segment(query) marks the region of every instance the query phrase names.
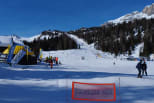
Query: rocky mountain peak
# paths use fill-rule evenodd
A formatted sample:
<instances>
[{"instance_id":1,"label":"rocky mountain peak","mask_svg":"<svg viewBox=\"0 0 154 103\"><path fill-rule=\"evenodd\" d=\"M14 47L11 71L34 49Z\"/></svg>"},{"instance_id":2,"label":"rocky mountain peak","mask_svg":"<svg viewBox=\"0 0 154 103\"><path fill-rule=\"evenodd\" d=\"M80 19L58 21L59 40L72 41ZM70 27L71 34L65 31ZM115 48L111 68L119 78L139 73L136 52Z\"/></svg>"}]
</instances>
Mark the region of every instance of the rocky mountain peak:
<instances>
[{"instance_id":1,"label":"rocky mountain peak","mask_svg":"<svg viewBox=\"0 0 154 103\"><path fill-rule=\"evenodd\" d=\"M144 8L142 12L148 15L149 15L149 16L154 14L154 3L151 4L153 5L149 5Z\"/></svg>"}]
</instances>

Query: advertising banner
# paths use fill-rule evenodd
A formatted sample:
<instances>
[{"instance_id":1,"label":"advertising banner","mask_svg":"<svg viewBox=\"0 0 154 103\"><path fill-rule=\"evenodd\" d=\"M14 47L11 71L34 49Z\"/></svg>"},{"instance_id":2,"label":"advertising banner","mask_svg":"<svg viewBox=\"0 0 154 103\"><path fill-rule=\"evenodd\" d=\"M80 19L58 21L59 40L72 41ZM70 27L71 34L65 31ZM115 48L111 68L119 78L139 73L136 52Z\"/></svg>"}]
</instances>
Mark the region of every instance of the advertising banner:
<instances>
[{"instance_id":1,"label":"advertising banner","mask_svg":"<svg viewBox=\"0 0 154 103\"><path fill-rule=\"evenodd\" d=\"M116 99L116 92L115 83L106 83L102 84L92 83L85 83L77 82L73 82L72 85L72 99L75 100L81 100L96 101L115 101Z\"/></svg>"},{"instance_id":2,"label":"advertising banner","mask_svg":"<svg viewBox=\"0 0 154 103\"><path fill-rule=\"evenodd\" d=\"M10 63L11 63L11 61L13 57L14 50L16 46L17 45L12 45L9 51L7 62Z\"/></svg>"},{"instance_id":3,"label":"advertising banner","mask_svg":"<svg viewBox=\"0 0 154 103\"><path fill-rule=\"evenodd\" d=\"M26 53L24 50L20 50L18 53L18 55L17 53L11 61L12 64L16 64L23 58Z\"/></svg>"}]
</instances>

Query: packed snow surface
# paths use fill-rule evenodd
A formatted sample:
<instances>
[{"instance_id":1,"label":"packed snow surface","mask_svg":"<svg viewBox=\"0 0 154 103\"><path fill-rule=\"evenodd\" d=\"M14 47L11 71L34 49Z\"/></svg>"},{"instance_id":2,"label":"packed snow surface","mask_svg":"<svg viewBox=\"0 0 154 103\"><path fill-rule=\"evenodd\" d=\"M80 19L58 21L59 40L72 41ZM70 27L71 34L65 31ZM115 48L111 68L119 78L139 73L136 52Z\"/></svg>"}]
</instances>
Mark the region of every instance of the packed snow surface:
<instances>
[{"instance_id":1,"label":"packed snow surface","mask_svg":"<svg viewBox=\"0 0 154 103\"><path fill-rule=\"evenodd\" d=\"M82 40L72 36L79 44L83 44L81 49L66 50L62 51L57 51L43 52L43 58L49 56L58 57L60 62L63 64L59 65L54 65L52 70L49 65L45 63L40 63L36 65L15 65L11 67L7 64L0 64L0 103L102 103L97 101L82 101L72 100L72 82L74 81L78 82L95 83L116 83L116 101L111 103L154 103L154 68L153 70L154 65L153 61L147 61L148 71L148 76L143 76L143 78L137 78L137 72L136 65L138 61L128 61L122 58L112 58L114 57L96 50L92 46L94 45L88 45ZM102 102L107 103L109 102Z\"/></svg>"},{"instance_id":2,"label":"packed snow surface","mask_svg":"<svg viewBox=\"0 0 154 103\"><path fill-rule=\"evenodd\" d=\"M140 52L143 52L144 44L145 43L142 43L137 46L136 47L132 54L133 57L140 57Z\"/></svg>"}]
</instances>

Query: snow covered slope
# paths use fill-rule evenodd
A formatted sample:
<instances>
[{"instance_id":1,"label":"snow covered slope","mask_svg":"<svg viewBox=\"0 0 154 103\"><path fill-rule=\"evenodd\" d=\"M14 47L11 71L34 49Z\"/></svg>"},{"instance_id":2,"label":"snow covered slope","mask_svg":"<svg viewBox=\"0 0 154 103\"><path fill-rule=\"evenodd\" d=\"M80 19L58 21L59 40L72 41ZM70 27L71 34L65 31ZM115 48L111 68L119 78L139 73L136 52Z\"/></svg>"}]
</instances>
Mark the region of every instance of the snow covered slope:
<instances>
[{"instance_id":1,"label":"snow covered slope","mask_svg":"<svg viewBox=\"0 0 154 103\"><path fill-rule=\"evenodd\" d=\"M55 31L45 31L40 34L27 38L25 37L21 37L21 40L24 40L28 42L32 42L35 38L36 39L44 40L45 37L46 39L58 37L62 35L62 32L60 31L53 30Z\"/></svg>"},{"instance_id":2,"label":"snow covered slope","mask_svg":"<svg viewBox=\"0 0 154 103\"><path fill-rule=\"evenodd\" d=\"M15 65L11 67L7 64L0 64L0 103L101 103L103 102L87 101L82 101L72 100L72 82L74 81L78 82L95 83L116 83L116 101L111 103L154 103L154 68L153 70L154 65L154 61L147 62L148 72L148 76L143 76L143 78L137 78L137 71L136 67L137 61L128 61L124 60L116 59L111 56L100 51L95 50L93 44L89 45L83 40L73 35L69 34L68 35L77 42L77 44L81 46L81 49L66 50L56 51L51 51L47 52L43 51L43 58L49 56L58 57L60 62L63 64L59 65L54 64L52 70L49 65L50 64L42 63L35 65ZM138 50L143 45L141 44L135 49ZM102 103L108 103L107 101Z\"/></svg>"},{"instance_id":3,"label":"snow covered slope","mask_svg":"<svg viewBox=\"0 0 154 103\"><path fill-rule=\"evenodd\" d=\"M49 55L58 57L62 64L63 65L53 65L53 69L50 69L50 65L43 63L36 65L26 66L16 65L11 67L6 64L0 64L0 103L45 103L101 103L103 102L87 101L80 101L72 100L72 81L91 83L116 83L116 101L111 103L153 103L154 101L154 68L153 70L154 64L152 61L147 63L148 67L148 77L144 76L143 79L137 78L137 71L136 67L137 61L129 61L103 57L97 57L93 52L89 50L91 46L84 48L83 44L83 48L79 49L59 51L43 52L43 56L45 57ZM83 40L80 40L81 45ZM119 77L120 78L120 86L119 84ZM102 103L108 103L107 101ZM119 91L119 86L121 87ZM84 56L84 59L81 58ZM73 37L74 39L77 37Z\"/></svg>"},{"instance_id":4,"label":"snow covered slope","mask_svg":"<svg viewBox=\"0 0 154 103\"><path fill-rule=\"evenodd\" d=\"M143 52L144 44L145 43L142 43L137 46L136 47L133 53L132 54L133 57L140 57L140 52Z\"/></svg>"},{"instance_id":5,"label":"snow covered slope","mask_svg":"<svg viewBox=\"0 0 154 103\"><path fill-rule=\"evenodd\" d=\"M39 34L28 38L24 37L21 37L21 40L26 40L24 41L32 42L33 40L38 38L41 34Z\"/></svg>"}]
</instances>

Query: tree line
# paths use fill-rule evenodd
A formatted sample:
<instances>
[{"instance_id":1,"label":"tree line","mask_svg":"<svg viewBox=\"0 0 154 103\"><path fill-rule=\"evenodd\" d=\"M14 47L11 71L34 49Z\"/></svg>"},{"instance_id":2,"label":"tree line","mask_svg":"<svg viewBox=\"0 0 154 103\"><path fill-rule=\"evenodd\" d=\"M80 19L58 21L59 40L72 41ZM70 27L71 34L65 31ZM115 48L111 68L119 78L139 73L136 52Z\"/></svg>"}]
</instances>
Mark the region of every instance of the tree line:
<instances>
[{"instance_id":1,"label":"tree line","mask_svg":"<svg viewBox=\"0 0 154 103\"><path fill-rule=\"evenodd\" d=\"M100 27L82 28L78 30L67 32L76 35L81 38L82 38L90 44L91 43L95 43L95 48L106 52L109 52L116 55L117 56L120 54L127 54L131 55L137 45L141 43L145 43L144 44L143 50L140 50L140 56L147 56L147 57L152 53L154 53L154 19L148 19L142 18L144 19L136 20L127 22L120 23L122 24L117 24L109 23L104 25Z\"/></svg>"},{"instance_id":2,"label":"tree line","mask_svg":"<svg viewBox=\"0 0 154 103\"><path fill-rule=\"evenodd\" d=\"M76 49L77 47L77 46L76 42L67 36L64 32L57 31L53 31L47 30L49 31L43 31L39 37L34 39L32 42L30 42L24 41L24 44L28 45L35 53L37 55L39 54L39 50L41 47L44 51L59 50L63 50L72 49Z\"/></svg>"},{"instance_id":3,"label":"tree line","mask_svg":"<svg viewBox=\"0 0 154 103\"><path fill-rule=\"evenodd\" d=\"M144 45L142 49L140 51L140 56L147 56L147 58L150 54L154 53L154 19L148 19L142 18L144 19L137 19L133 21L125 22L118 24L108 23L104 25L98 27L84 28L79 29L74 31L71 31L67 32L68 34L72 34L78 36L78 37L83 39L89 44L94 43L96 49L101 50L105 52L109 52L116 55L117 56L121 54L127 54L131 55L133 51L134 51L136 46L142 43L144 43ZM75 41L70 38L65 34L66 32L63 32L56 30L55 31L47 30L48 31L43 31L39 37L34 39L32 42L30 42L24 41L24 43L28 45L38 54L39 48L41 48L46 51L55 50L59 50L74 49L78 48L78 47Z\"/></svg>"}]
</instances>

